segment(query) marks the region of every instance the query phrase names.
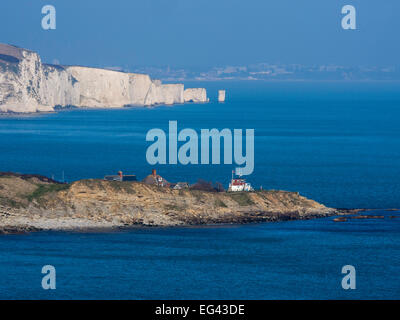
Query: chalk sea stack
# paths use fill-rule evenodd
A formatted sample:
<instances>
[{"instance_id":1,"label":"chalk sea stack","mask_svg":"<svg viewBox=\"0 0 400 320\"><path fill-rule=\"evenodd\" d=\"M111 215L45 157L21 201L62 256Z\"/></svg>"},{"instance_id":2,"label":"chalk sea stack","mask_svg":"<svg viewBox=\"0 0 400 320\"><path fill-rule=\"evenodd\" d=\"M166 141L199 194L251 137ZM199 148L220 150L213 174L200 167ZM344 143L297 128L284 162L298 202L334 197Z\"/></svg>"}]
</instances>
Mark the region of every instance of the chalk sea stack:
<instances>
[{"instance_id":1,"label":"chalk sea stack","mask_svg":"<svg viewBox=\"0 0 400 320\"><path fill-rule=\"evenodd\" d=\"M225 102L226 95L226 91L224 90L219 90L218 93L218 102Z\"/></svg>"}]
</instances>

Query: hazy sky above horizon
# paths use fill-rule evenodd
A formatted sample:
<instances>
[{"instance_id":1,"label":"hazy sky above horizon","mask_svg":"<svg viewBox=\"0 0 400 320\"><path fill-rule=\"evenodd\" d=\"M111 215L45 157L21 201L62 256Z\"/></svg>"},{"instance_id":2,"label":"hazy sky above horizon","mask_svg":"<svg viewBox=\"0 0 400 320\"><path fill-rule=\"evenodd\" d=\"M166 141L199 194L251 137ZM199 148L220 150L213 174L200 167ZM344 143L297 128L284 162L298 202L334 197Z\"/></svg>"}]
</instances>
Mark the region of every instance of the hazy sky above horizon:
<instances>
[{"instance_id":1,"label":"hazy sky above horizon","mask_svg":"<svg viewBox=\"0 0 400 320\"><path fill-rule=\"evenodd\" d=\"M201 67L250 64L264 62L290 64L323 64L380 66L399 65L400 49L400 0L328 0L245 0L148 0L144 1L130 0L68 0L2 0L0 4L0 42L12 44L39 52L45 62L51 63L56 59L62 64L76 64L92 66L146 66ZM348 4L355 6L357 13L357 30L342 30L341 25L341 8ZM57 11L57 30L43 30L41 26L42 15L41 9L46 4L53 4Z\"/></svg>"}]
</instances>

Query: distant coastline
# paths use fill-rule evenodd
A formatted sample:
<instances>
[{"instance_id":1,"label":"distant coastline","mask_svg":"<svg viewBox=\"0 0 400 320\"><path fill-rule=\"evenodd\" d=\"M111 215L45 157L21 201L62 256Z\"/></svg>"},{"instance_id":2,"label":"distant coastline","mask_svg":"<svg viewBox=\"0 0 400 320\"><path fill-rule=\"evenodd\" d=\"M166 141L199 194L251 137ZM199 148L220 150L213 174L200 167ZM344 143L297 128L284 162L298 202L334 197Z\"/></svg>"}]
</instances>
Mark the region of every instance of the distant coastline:
<instances>
[{"instance_id":1,"label":"distant coastline","mask_svg":"<svg viewBox=\"0 0 400 320\"><path fill-rule=\"evenodd\" d=\"M334 81L342 82L351 81L400 81L400 67L395 65L383 67L373 66L368 67L362 66L319 65L284 64L276 63L260 63L249 65L231 65L210 67L208 68L204 67L200 70L192 70L189 68L178 68L174 69L169 66L165 67L132 67L128 69L135 72L148 74L164 81L273 81L291 81L295 82L302 81L323 81L321 82Z\"/></svg>"}]
</instances>

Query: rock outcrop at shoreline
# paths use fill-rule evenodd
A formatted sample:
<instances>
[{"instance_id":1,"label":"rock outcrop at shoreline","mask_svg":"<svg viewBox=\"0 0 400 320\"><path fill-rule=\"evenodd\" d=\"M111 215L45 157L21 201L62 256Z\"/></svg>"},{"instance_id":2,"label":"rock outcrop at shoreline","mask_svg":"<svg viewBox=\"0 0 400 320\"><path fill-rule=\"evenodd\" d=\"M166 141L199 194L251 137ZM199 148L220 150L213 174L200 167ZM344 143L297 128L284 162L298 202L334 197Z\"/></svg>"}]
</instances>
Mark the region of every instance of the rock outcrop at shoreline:
<instances>
[{"instance_id":1,"label":"rock outcrop at shoreline","mask_svg":"<svg viewBox=\"0 0 400 320\"><path fill-rule=\"evenodd\" d=\"M19 113L46 112L54 111L55 107L61 108L68 106L96 108L108 108L130 106L149 106L159 104L172 104L188 102L208 102L206 90L202 88L184 89L184 84L162 84L160 80L153 80L147 75L121 72L104 69L79 66L64 66L44 64L37 53L24 49L0 43L0 112L15 112Z\"/></svg>"},{"instance_id":2,"label":"rock outcrop at shoreline","mask_svg":"<svg viewBox=\"0 0 400 320\"><path fill-rule=\"evenodd\" d=\"M0 232L39 230L75 230L97 228L114 228L136 226L177 226L211 224L260 222L269 221L304 219L334 215L337 211L305 198L294 192L276 191L239 192L235 193L219 192L210 192L186 189L179 190L149 185L140 182L92 180L82 180L67 184L60 184L41 176L0 173Z\"/></svg>"}]
</instances>

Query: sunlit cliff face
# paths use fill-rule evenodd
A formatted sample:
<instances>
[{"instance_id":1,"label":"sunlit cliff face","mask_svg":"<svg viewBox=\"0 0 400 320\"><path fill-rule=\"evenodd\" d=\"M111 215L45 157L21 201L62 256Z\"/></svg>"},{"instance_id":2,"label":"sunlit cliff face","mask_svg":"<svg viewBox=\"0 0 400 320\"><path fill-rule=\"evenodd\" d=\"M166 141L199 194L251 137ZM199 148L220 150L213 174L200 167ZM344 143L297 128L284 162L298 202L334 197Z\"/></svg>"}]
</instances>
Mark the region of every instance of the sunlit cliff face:
<instances>
[{"instance_id":1,"label":"sunlit cliff face","mask_svg":"<svg viewBox=\"0 0 400 320\"><path fill-rule=\"evenodd\" d=\"M129 105L142 105L146 106L158 104L168 104L183 103L186 101L207 102L207 95L205 89L185 90L183 84L163 84L158 80L152 80L148 75L128 73L102 69L77 66L71 66L67 67L43 64L38 53L6 45L0 45L0 112L26 112L53 111L55 106L70 106L96 108L117 108Z\"/></svg>"}]
</instances>

